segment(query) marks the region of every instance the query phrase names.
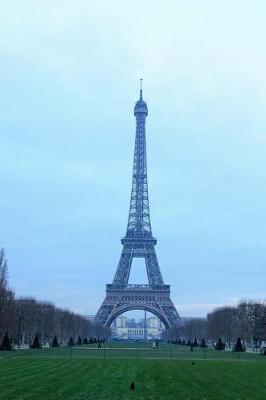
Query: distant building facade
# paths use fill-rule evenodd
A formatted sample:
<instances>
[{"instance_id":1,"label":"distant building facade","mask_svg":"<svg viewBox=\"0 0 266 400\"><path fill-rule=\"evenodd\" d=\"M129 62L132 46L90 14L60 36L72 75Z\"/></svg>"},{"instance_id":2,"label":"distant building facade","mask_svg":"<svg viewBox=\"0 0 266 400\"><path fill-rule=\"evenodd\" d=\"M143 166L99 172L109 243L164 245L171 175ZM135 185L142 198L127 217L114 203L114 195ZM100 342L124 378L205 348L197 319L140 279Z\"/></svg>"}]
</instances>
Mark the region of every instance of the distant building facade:
<instances>
[{"instance_id":1,"label":"distant building facade","mask_svg":"<svg viewBox=\"0 0 266 400\"><path fill-rule=\"evenodd\" d=\"M146 320L146 328L145 325L145 320L143 319L137 322L133 319L129 319L124 316L118 316L111 326L112 334L113 339L122 339L126 340L130 339L134 340L149 339L147 340L155 339L159 339L161 336L164 329L164 326L160 320L160 319L155 316L149 317Z\"/></svg>"}]
</instances>

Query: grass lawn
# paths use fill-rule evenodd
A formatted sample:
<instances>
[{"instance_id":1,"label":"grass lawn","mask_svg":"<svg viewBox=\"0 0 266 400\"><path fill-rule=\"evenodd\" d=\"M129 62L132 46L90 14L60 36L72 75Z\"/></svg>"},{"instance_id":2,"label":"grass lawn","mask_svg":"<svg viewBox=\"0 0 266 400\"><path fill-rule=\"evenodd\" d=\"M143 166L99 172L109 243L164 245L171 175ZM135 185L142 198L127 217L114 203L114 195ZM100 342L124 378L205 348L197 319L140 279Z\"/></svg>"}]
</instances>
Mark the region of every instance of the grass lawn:
<instances>
[{"instance_id":1,"label":"grass lawn","mask_svg":"<svg viewBox=\"0 0 266 400\"><path fill-rule=\"evenodd\" d=\"M126 399L177 400L262 400L266 400L266 361L265 357L249 359L224 359L224 352L219 352L221 359L202 360L198 359L168 359L104 358L77 357L69 358L69 349L43 349L43 350L6 353L0 360L0 400L93 400L101 399L122 400ZM137 389L132 393L128 387L133 380ZM190 353L184 351L184 355L190 355Z\"/></svg>"}]
</instances>

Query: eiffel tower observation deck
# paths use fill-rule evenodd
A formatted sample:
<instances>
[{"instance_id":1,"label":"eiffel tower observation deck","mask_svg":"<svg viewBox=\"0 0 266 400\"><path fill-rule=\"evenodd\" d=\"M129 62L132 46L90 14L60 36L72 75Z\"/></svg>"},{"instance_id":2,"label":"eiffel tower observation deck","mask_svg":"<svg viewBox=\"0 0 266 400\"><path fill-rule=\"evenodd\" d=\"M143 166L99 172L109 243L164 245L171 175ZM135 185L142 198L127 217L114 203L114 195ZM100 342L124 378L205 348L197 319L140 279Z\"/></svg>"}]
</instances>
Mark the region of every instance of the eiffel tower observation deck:
<instances>
[{"instance_id":1,"label":"eiffel tower observation deck","mask_svg":"<svg viewBox=\"0 0 266 400\"><path fill-rule=\"evenodd\" d=\"M106 284L106 297L96 315L95 322L100 322L106 326L110 326L114 319L123 313L130 310L139 309L148 311L156 315L162 321L166 328L179 324L179 316L170 298L170 286L164 283L158 262L155 250L156 240L152 234L149 204L147 172L146 143L145 123L148 112L147 103L143 100L142 87L142 79L140 82L140 98L136 103L134 109L134 115L136 118L136 131L134 155L132 185L128 221L126 235L122 238L121 242L123 246L122 251L115 275L112 284ZM148 284L128 284L133 257L145 258L146 269L148 278Z\"/></svg>"}]
</instances>

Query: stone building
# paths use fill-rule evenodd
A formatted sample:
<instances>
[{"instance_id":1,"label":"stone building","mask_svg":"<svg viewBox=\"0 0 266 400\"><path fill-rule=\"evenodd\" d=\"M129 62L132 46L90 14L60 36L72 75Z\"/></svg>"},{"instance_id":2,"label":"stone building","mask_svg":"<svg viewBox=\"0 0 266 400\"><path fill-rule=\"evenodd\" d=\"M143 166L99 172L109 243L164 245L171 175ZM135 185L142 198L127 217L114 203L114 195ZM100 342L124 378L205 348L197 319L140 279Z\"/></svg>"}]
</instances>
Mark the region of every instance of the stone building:
<instances>
[{"instance_id":1,"label":"stone building","mask_svg":"<svg viewBox=\"0 0 266 400\"><path fill-rule=\"evenodd\" d=\"M139 340L148 339L146 340L158 339L161 337L164 327L161 321L155 316L147 317L146 322L146 328L145 325L145 321L146 320L142 319L136 322L136 319L130 319L125 316L120 316L111 324L112 336L114 339L135 340Z\"/></svg>"}]
</instances>

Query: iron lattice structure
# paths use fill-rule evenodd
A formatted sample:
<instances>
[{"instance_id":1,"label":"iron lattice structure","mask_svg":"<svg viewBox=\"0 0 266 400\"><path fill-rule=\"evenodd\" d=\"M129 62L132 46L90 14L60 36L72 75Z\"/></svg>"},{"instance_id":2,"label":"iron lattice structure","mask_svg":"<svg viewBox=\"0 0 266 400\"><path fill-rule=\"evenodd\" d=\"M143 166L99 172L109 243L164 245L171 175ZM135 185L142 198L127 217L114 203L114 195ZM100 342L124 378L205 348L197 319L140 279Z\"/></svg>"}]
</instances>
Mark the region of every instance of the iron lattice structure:
<instances>
[{"instance_id":1,"label":"iron lattice structure","mask_svg":"<svg viewBox=\"0 0 266 400\"><path fill-rule=\"evenodd\" d=\"M95 320L102 323L106 326L110 326L114 319L124 312L135 309L142 309L153 313L163 322L166 328L178 324L179 320L179 316L170 298L170 285L164 284L157 258L155 250L156 240L152 234L149 205L147 173L146 144L145 123L148 112L147 104L142 99L142 87L140 90L140 97L135 106L134 110L134 114L136 118L136 132L134 156L133 173L131 196L127 229L125 237L121 241L123 247L118 266L112 284L106 284L106 297L96 315ZM149 284L128 284L132 261L134 257L140 257L145 259L146 268Z\"/></svg>"}]
</instances>

